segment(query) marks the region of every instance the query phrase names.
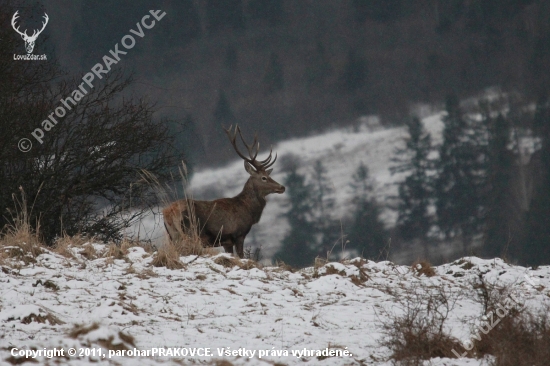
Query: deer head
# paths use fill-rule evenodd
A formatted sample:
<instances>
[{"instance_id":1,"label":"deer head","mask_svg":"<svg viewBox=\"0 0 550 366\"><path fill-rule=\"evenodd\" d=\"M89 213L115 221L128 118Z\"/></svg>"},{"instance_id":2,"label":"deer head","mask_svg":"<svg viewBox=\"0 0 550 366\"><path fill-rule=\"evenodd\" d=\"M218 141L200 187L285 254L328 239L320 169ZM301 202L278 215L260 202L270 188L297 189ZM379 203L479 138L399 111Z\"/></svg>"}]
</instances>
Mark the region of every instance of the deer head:
<instances>
[{"instance_id":1,"label":"deer head","mask_svg":"<svg viewBox=\"0 0 550 366\"><path fill-rule=\"evenodd\" d=\"M264 197L271 193L276 193L281 194L285 192L285 187L273 180L270 176L273 169L268 169L276 162L277 154L272 161L272 149L270 150L270 154L265 160L259 161L256 160L259 150L259 143L257 139L257 135L255 135L252 145L246 143L239 128L237 124L232 132L232 125L228 129L224 129L228 136L230 141L236 152L244 161L245 170L251 175L249 180L257 193L262 197ZM248 151L249 157L244 156L238 149L236 141L237 133L239 134L242 142Z\"/></svg>"},{"instance_id":2,"label":"deer head","mask_svg":"<svg viewBox=\"0 0 550 366\"><path fill-rule=\"evenodd\" d=\"M16 20L18 17L18 11L16 11L12 18L11 24L14 30L19 34L20 34L25 43L25 47L28 54L32 53L35 45L35 42L37 38L45 28L49 20L49 18L45 12L44 17L46 21L41 24L43 24L42 29L38 30L34 30L31 36L27 35L26 28L24 32L19 31L19 27L16 27Z\"/></svg>"}]
</instances>

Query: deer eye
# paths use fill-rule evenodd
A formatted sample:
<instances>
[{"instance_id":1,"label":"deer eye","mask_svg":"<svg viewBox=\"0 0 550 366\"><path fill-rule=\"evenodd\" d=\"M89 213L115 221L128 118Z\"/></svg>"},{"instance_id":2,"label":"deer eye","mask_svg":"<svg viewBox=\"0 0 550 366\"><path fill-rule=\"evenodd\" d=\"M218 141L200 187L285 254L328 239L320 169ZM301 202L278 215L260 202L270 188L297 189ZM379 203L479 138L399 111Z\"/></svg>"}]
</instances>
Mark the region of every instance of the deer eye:
<instances>
[{"instance_id":1,"label":"deer eye","mask_svg":"<svg viewBox=\"0 0 550 366\"><path fill-rule=\"evenodd\" d=\"M261 179L263 180L261 181L265 181L263 182L267 181L267 179L264 175Z\"/></svg>"}]
</instances>

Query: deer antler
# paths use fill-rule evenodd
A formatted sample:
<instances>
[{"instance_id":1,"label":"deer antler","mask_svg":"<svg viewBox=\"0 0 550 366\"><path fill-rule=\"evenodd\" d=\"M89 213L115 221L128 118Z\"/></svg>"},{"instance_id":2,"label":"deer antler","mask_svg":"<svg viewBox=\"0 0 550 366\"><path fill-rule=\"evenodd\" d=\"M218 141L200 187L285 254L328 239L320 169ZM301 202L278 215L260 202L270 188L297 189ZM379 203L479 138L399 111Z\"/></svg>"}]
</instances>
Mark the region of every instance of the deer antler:
<instances>
[{"instance_id":1,"label":"deer antler","mask_svg":"<svg viewBox=\"0 0 550 366\"><path fill-rule=\"evenodd\" d=\"M42 32L45 28L48 23L49 19L48 15L45 13L46 14L42 17L45 18L45 22L42 22L43 25L41 30L39 31L34 31L38 33L35 34L33 31L33 36L31 37L38 37L38 35L42 33Z\"/></svg>"},{"instance_id":2,"label":"deer antler","mask_svg":"<svg viewBox=\"0 0 550 366\"><path fill-rule=\"evenodd\" d=\"M28 39L28 35L26 33L26 28L24 33L20 31L19 32L19 27L16 27L16 21L19 16L18 13L18 11L16 11L12 18L11 24L13 29L19 34L23 37L27 37Z\"/></svg>"},{"instance_id":3,"label":"deer antler","mask_svg":"<svg viewBox=\"0 0 550 366\"><path fill-rule=\"evenodd\" d=\"M232 131L232 125L227 129L223 128L227 134L232 145L237 153L240 157L251 165L257 170L264 170L268 168L274 164L277 157L271 162L272 156L272 148L268 157L268 158L262 161L257 161L256 158L259 152L259 142L255 134L254 139L252 145L247 144L242 135L240 127L236 124L234 131ZM237 131L241 139L249 154L249 158L245 157L239 150L236 143Z\"/></svg>"},{"instance_id":4,"label":"deer antler","mask_svg":"<svg viewBox=\"0 0 550 366\"><path fill-rule=\"evenodd\" d=\"M18 33L25 39L32 40L37 38L42 32L45 28L48 23L49 19L48 15L45 13L44 17L46 21L42 22L42 29L38 30L40 31L34 30L32 35L28 36L26 32L27 30L26 28L24 32L20 32L19 27L16 27L16 21L19 16L17 10L12 18L11 24L14 30Z\"/></svg>"}]
</instances>

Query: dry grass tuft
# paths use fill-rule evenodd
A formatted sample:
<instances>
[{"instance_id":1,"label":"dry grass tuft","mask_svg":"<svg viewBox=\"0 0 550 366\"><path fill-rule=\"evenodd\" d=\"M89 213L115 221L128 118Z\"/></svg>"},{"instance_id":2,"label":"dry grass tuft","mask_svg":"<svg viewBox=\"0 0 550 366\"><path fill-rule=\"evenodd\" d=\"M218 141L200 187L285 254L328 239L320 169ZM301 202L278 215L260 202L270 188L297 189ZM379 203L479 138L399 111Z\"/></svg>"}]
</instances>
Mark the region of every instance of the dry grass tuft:
<instances>
[{"instance_id":1,"label":"dry grass tuft","mask_svg":"<svg viewBox=\"0 0 550 366\"><path fill-rule=\"evenodd\" d=\"M64 236L58 239L55 243L52 249L53 252L62 256L69 259L76 259L76 257L71 249L74 245L73 242L79 242L75 236L75 241L73 241L73 237L69 237L68 235L64 235ZM79 246L83 244L84 243L79 243Z\"/></svg>"},{"instance_id":2,"label":"dry grass tuft","mask_svg":"<svg viewBox=\"0 0 550 366\"><path fill-rule=\"evenodd\" d=\"M45 323L47 322L51 325L58 325L63 324L65 323L51 313L47 313L44 315L36 314L32 313L27 316L23 318L21 318L21 323L24 324L29 324L33 322L41 323Z\"/></svg>"},{"instance_id":3,"label":"dry grass tuft","mask_svg":"<svg viewBox=\"0 0 550 366\"><path fill-rule=\"evenodd\" d=\"M14 203L15 211L8 210L11 216L11 224L6 227L0 236L0 262L9 259L13 259L21 261L26 265L36 262L36 257L43 253L43 245L40 236L40 222L36 223L35 227L32 226L30 220L32 209L29 211L26 195L22 187L19 187L21 198L20 200L14 195L12 196Z\"/></svg>"},{"instance_id":4,"label":"dry grass tuft","mask_svg":"<svg viewBox=\"0 0 550 366\"><path fill-rule=\"evenodd\" d=\"M112 335L105 339L102 338L97 340L97 343L102 347L106 348L110 350L127 350L131 347L135 347L135 341L134 337L128 334L118 331L118 337L124 342L120 343L114 343L115 337ZM76 339L91 332L96 330L100 327L98 323L94 323L88 326L80 325L76 325L69 333L69 337Z\"/></svg>"},{"instance_id":5,"label":"dry grass tuft","mask_svg":"<svg viewBox=\"0 0 550 366\"><path fill-rule=\"evenodd\" d=\"M159 276L153 269L149 268L145 268L140 272L136 274L136 278L137 277L141 279L148 279L152 277L157 277Z\"/></svg>"},{"instance_id":6,"label":"dry grass tuft","mask_svg":"<svg viewBox=\"0 0 550 366\"><path fill-rule=\"evenodd\" d=\"M173 243L169 242L164 244L157 252L154 256L151 265L158 267L165 267L169 269L181 269L186 267L180 260L180 254L177 248Z\"/></svg>"},{"instance_id":7,"label":"dry grass tuft","mask_svg":"<svg viewBox=\"0 0 550 366\"><path fill-rule=\"evenodd\" d=\"M213 364L213 365L218 366L234 366L234 364L226 360L215 360Z\"/></svg>"},{"instance_id":8,"label":"dry grass tuft","mask_svg":"<svg viewBox=\"0 0 550 366\"><path fill-rule=\"evenodd\" d=\"M102 256L108 258L115 260L113 259L125 259L126 254L128 253L127 249L125 250L120 246L114 243L111 243L107 248L103 254Z\"/></svg>"},{"instance_id":9,"label":"dry grass tuft","mask_svg":"<svg viewBox=\"0 0 550 366\"><path fill-rule=\"evenodd\" d=\"M412 264L411 268L415 273L418 277L423 275L427 277L431 277L436 275L436 273L430 262L426 260L417 260Z\"/></svg>"},{"instance_id":10,"label":"dry grass tuft","mask_svg":"<svg viewBox=\"0 0 550 366\"><path fill-rule=\"evenodd\" d=\"M324 266L329 262L327 258L323 258L318 256L315 258L314 265L314 270L318 270L320 268Z\"/></svg>"},{"instance_id":11,"label":"dry grass tuft","mask_svg":"<svg viewBox=\"0 0 550 366\"><path fill-rule=\"evenodd\" d=\"M249 270L255 268L256 268L260 269L264 267L259 263L251 259L240 259L239 262L238 266L242 269L245 270Z\"/></svg>"},{"instance_id":12,"label":"dry grass tuft","mask_svg":"<svg viewBox=\"0 0 550 366\"><path fill-rule=\"evenodd\" d=\"M279 271L287 271L293 273L295 273L298 269L295 268L290 265L287 264L282 261L276 261L275 265Z\"/></svg>"},{"instance_id":13,"label":"dry grass tuft","mask_svg":"<svg viewBox=\"0 0 550 366\"><path fill-rule=\"evenodd\" d=\"M233 257L233 256L221 254L221 255L216 256L213 261L215 263L224 267L228 268L232 268L236 266L240 267L241 263L240 259Z\"/></svg>"},{"instance_id":14,"label":"dry grass tuft","mask_svg":"<svg viewBox=\"0 0 550 366\"><path fill-rule=\"evenodd\" d=\"M32 358L27 358L24 356L19 357L13 356L11 356L5 359L5 361L6 361L12 365L19 365L23 364L27 362L36 363L38 363L38 361Z\"/></svg>"},{"instance_id":15,"label":"dry grass tuft","mask_svg":"<svg viewBox=\"0 0 550 366\"><path fill-rule=\"evenodd\" d=\"M93 243L87 243L83 245L82 244L81 248L78 253L88 260L93 260L98 258L99 256L96 249L95 248L92 244Z\"/></svg>"},{"instance_id":16,"label":"dry grass tuft","mask_svg":"<svg viewBox=\"0 0 550 366\"><path fill-rule=\"evenodd\" d=\"M466 270L469 270L473 268L474 266L474 264L470 261L464 259L460 259L456 261L452 264L455 264Z\"/></svg>"},{"instance_id":17,"label":"dry grass tuft","mask_svg":"<svg viewBox=\"0 0 550 366\"><path fill-rule=\"evenodd\" d=\"M68 335L72 338L77 339L79 336L84 335L89 333L92 331L99 329L99 323L93 323L89 326L79 325L75 325L73 329L70 331Z\"/></svg>"}]
</instances>

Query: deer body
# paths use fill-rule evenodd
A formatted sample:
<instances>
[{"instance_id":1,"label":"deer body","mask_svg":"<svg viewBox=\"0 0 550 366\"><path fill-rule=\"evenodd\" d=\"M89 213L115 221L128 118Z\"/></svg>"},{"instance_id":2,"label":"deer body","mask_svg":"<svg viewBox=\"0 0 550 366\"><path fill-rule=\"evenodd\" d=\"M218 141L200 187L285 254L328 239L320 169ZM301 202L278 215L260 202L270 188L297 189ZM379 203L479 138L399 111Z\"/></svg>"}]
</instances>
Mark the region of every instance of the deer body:
<instances>
[{"instance_id":1,"label":"deer body","mask_svg":"<svg viewBox=\"0 0 550 366\"><path fill-rule=\"evenodd\" d=\"M271 153L266 160L259 162L255 159L259 149L259 144L256 139L252 146L245 145L249 151L250 159L243 156L236 147L235 134L240 131L237 125L234 135L226 130L236 151L245 161L245 169L250 175L241 192L235 197L218 199L211 201L202 201L189 199L176 201L163 210L165 226L171 240L181 240L181 233L189 227L190 217L194 215L199 227L201 240L204 246L214 246L219 245L223 246L226 252L232 253L234 245L238 255L242 258L244 254L244 241L252 226L259 222L266 203L266 195L273 193L283 193L286 188L269 177L272 170L266 168L272 165L276 159L271 162ZM252 156L253 147L256 146L256 153Z\"/></svg>"}]
</instances>

